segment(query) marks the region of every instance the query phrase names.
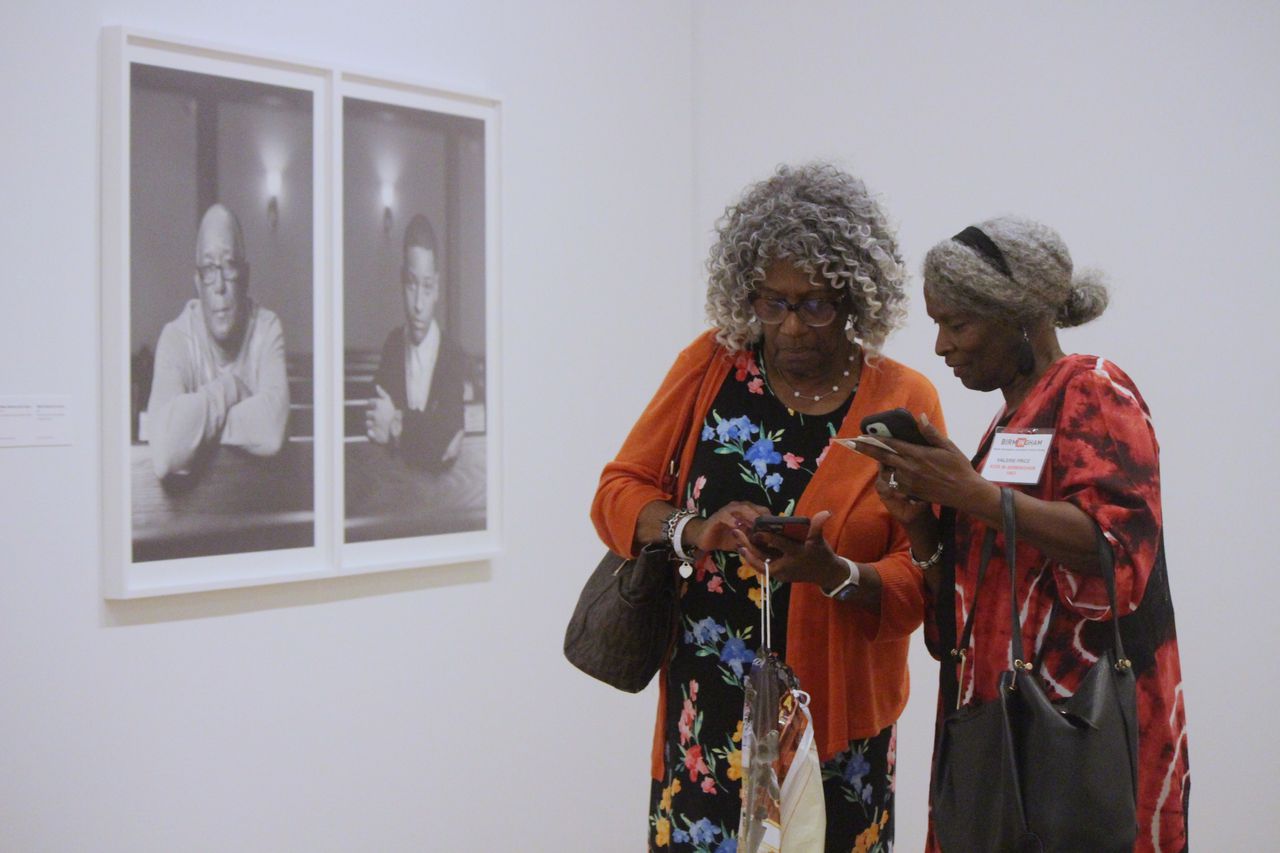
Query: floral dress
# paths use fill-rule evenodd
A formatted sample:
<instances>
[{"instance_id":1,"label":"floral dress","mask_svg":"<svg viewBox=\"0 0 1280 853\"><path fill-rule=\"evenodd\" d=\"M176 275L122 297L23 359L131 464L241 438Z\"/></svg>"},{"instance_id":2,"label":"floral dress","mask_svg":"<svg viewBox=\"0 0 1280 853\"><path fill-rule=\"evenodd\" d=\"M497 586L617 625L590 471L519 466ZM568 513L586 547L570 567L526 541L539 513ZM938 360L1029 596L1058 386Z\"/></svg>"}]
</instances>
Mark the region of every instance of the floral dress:
<instances>
[{"instance_id":1,"label":"floral dress","mask_svg":"<svg viewBox=\"0 0 1280 853\"><path fill-rule=\"evenodd\" d=\"M649 849L719 853L736 853L740 803L744 681L760 643L760 580L733 552L716 551L702 557L681 589L681 624L667 670L663 779L652 784L649 824ZM847 413L853 396L828 415L805 415L789 409L772 394L754 351L743 351L722 386L701 429L684 495L686 506L706 518L730 502L744 500L769 507L774 514L790 515ZM891 851L896 726L890 726L874 737L850 742L848 749L822 765L828 822L827 851ZM774 582L772 635L775 649L784 659L789 585Z\"/></svg>"}]
</instances>

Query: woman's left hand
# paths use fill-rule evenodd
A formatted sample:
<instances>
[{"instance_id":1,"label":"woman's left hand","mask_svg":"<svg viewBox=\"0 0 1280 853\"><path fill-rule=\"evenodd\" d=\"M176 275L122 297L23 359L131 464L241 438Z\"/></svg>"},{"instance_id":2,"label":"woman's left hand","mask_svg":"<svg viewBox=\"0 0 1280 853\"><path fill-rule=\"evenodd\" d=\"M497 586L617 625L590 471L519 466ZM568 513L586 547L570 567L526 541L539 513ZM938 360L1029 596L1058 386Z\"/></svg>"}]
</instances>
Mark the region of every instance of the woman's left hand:
<instances>
[{"instance_id":1,"label":"woman's left hand","mask_svg":"<svg viewBox=\"0 0 1280 853\"><path fill-rule=\"evenodd\" d=\"M813 582L826 589L833 588L848 577L848 568L836 556L822 535L823 526L832 514L825 510L813 515L807 538L800 543L780 535L760 533L749 536L739 529L734 532L742 562L763 575L767 560L770 578L784 582Z\"/></svg>"}]
</instances>

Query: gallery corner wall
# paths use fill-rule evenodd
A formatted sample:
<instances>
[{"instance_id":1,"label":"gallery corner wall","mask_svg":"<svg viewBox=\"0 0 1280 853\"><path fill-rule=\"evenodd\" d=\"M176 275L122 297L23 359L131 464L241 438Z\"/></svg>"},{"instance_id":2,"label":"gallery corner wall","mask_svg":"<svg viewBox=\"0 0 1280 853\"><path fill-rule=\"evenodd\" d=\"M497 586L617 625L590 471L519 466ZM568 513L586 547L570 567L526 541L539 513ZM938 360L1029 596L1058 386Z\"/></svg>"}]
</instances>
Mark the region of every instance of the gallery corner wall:
<instances>
[{"instance_id":1,"label":"gallery corner wall","mask_svg":"<svg viewBox=\"0 0 1280 853\"><path fill-rule=\"evenodd\" d=\"M623 321L680 305L693 285L689 4L366 3L358 13L304 3L219 5L72 2L47 5L9 4L0 15L0 115L4 115L0 187L14 214L0 241L7 262L0 327L0 394L64 393L74 402L71 446L0 449L0 530L5 566L0 582L0 850L492 850L526 838L530 850L594 849L642 832L652 700L612 694L575 672L560 656L561 633L583 574L600 551L586 516L596 476L697 317L653 325ZM502 557L487 562L132 601L104 602L99 581L100 32L116 25L247 51L296 58L449 89L491 93L503 102L501 223L504 512Z\"/></svg>"}]
</instances>

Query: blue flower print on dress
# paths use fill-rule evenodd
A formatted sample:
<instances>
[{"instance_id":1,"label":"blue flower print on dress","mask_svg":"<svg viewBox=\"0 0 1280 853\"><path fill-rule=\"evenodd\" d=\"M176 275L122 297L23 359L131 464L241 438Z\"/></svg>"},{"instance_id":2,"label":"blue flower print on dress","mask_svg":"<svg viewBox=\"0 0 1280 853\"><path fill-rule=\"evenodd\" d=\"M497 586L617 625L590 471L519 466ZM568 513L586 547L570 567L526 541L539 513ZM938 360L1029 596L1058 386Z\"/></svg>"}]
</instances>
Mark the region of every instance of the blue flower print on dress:
<instances>
[{"instance_id":1,"label":"blue flower print on dress","mask_svg":"<svg viewBox=\"0 0 1280 853\"><path fill-rule=\"evenodd\" d=\"M759 477L764 477L767 472L767 466L771 464L779 464L782 460L782 455L774 449L774 443L771 438L763 437L750 446L744 455L745 461L751 463Z\"/></svg>"},{"instance_id":2,"label":"blue flower print on dress","mask_svg":"<svg viewBox=\"0 0 1280 853\"><path fill-rule=\"evenodd\" d=\"M859 788L862 784L862 780L870 770L870 764L861 752L853 751L843 773L846 783L855 788Z\"/></svg>"},{"instance_id":3,"label":"blue flower print on dress","mask_svg":"<svg viewBox=\"0 0 1280 853\"><path fill-rule=\"evenodd\" d=\"M741 416L734 418L720 421L714 429L721 442L728 442L737 440L744 441L749 440L751 435L759 432L759 427L751 422L747 416Z\"/></svg>"},{"instance_id":4,"label":"blue flower print on dress","mask_svg":"<svg viewBox=\"0 0 1280 853\"><path fill-rule=\"evenodd\" d=\"M689 831L689 835L692 841L696 844L709 844L714 841L715 837L720 834L721 830L713 825L710 820L704 817L690 826Z\"/></svg>"},{"instance_id":5,"label":"blue flower print on dress","mask_svg":"<svg viewBox=\"0 0 1280 853\"><path fill-rule=\"evenodd\" d=\"M690 836L688 832L680 829L675 829L672 834L672 837L675 842L681 844L687 844L690 840Z\"/></svg>"},{"instance_id":6,"label":"blue flower print on dress","mask_svg":"<svg viewBox=\"0 0 1280 853\"><path fill-rule=\"evenodd\" d=\"M736 838L729 837L724 839L715 849L713 853L737 853L738 846Z\"/></svg>"},{"instance_id":7,"label":"blue flower print on dress","mask_svg":"<svg viewBox=\"0 0 1280 853\"><path fill-rule=\"evenodd\" d=\"M769 466L786 463L791 470L801 470L797 462L806 456L789 453L785 457L777 446L786 432L785 428L766 431L763 423L754 423L746 415L724 419L714 408L710 413L715 426L704 422L700 435L700 441L718 445L712 452L717 455L741 456L743 461L739 466L742 480L759 488L763 493L765 503L771 505L771 494L781 494L783 483L782 475L770 477Z\"/></svg>"},{"instance_id":8,"label":"blue flower print on dress","mask_svg":"<svg viewBox=\"0 0 1280 853\"><path fill-rule=\"evenodd\" d=\"M692 625L691 630L685 633L686 642L695 642L699 644L715 643L721 635L726 633L727 629L722 625L718 624L710 617L705 617Z\"/></svg>"},{"instance_id":9,"label":"blue flower print on dress","mask_svg":"<svg viewBox=\"0 0 1280 853\"><path fill-rule=\"evenodd\" d=\"M750 665L755 657L755 653L748 648L741 637L730 637L722 649L720 655L721 662L727 664L740 679L743 675L744 667Z\"/></svg>"}]
</instances>

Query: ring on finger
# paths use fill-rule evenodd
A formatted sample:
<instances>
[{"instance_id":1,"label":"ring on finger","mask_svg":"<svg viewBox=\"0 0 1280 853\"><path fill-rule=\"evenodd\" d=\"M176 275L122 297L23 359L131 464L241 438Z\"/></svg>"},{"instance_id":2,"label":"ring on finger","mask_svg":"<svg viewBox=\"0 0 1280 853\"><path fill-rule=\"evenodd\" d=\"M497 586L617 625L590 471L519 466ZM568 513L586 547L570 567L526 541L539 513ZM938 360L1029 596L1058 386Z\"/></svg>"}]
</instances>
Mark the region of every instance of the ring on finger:
<instances>
[{"instance_id":1,"label":"ring on finger","mask_svg":"<svg viewBox=\"0 0 1280 853\"><path fill-rule=\"evenodd\" d=\"M888 487L892 489L898 489L898 483L896 479L896 471L891 471L887 483Z\"/></svg>"}]
</instances>

